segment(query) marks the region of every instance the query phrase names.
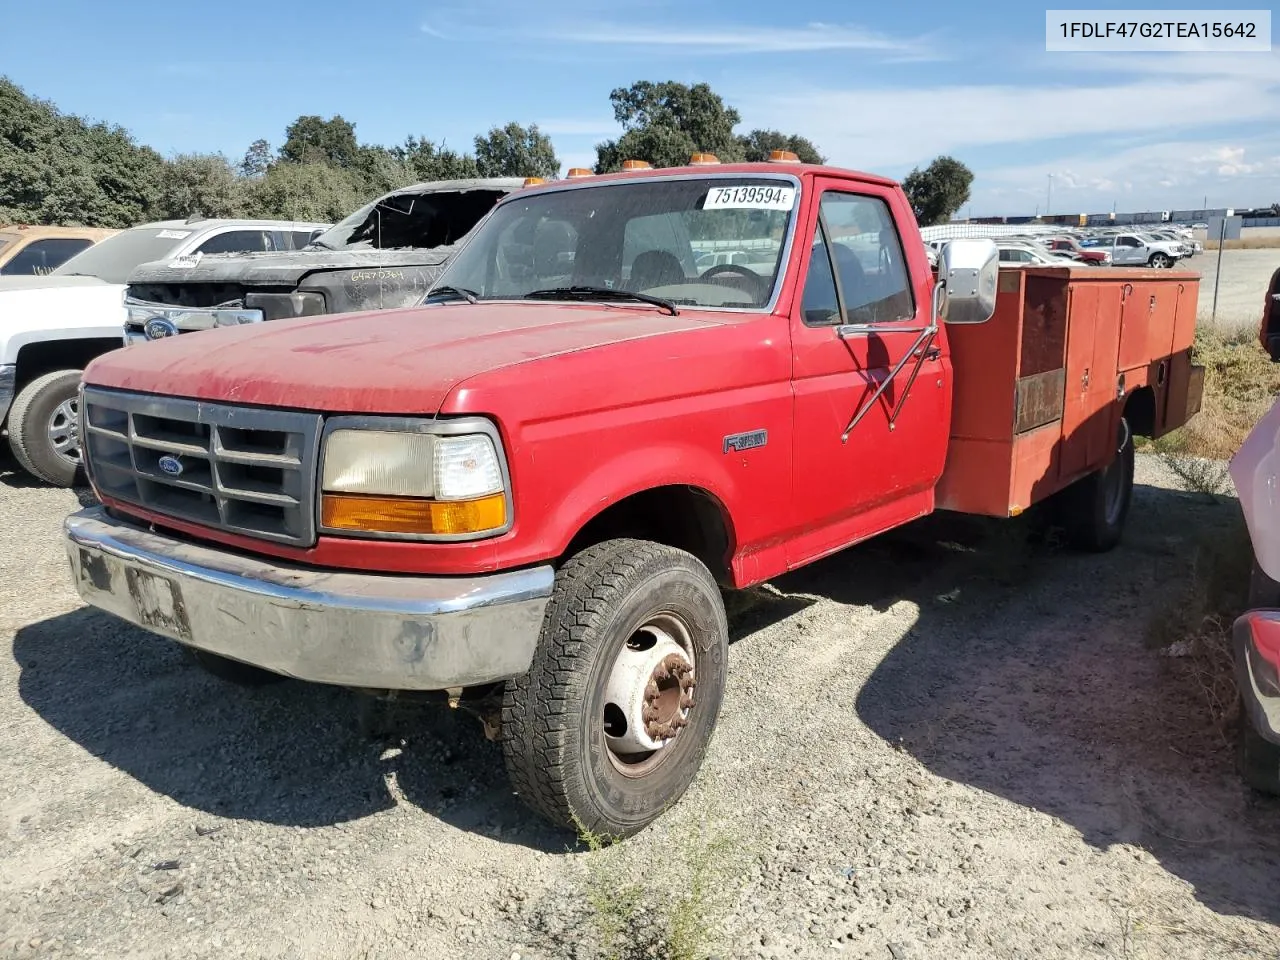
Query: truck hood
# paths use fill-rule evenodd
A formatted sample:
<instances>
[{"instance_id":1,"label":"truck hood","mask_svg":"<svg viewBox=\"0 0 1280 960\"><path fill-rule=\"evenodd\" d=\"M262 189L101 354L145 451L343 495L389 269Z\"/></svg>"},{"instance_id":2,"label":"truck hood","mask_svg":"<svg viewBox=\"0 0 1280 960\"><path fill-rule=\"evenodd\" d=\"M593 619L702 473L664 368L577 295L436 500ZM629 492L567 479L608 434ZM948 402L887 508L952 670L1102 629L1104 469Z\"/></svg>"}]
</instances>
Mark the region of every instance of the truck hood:
<instances>
[{"instance_id":1,"label":"truck hood","mask_svg":"<svg viewBox=\"0 0 1280 960\"><path fill-rule=\"evenodd\" d=\"M122 338L125 315L123 300L124 286L85 277L0 277L0 364L14 363L22 346L36 342L86 338ZM10 280L47 282L10 284Z\"/></svg>"},{"instance_id":2,"label":"truck hood","mask_svg":"<svg viewBox=\"0 0 1280 960\"><path fill-rule=\"evenodd\" d=\"M528 302L452 303L419 308L280 320L265 324L222 328L164 339L104 355L87 367L84 381L100 386L196 399L341 413L436 415L453 387L473 376L499 368L604 345L702 328L716 322L715 315L682 313L674 318L647 307Z\"/></svg>"},{"instance_id":3,"label":"truck hood","mask_svg":"<svg viewBox=\"0 0 1280 960\"><path fill-rule=\"evenodd\" d=\"M41 276L10 276L0 277L0 292L75 288L107 285L106 282L96 277L77 275L43 275Z\"/></svg>"},{"instance_id":4,"label":"truck hood","mask_svg":"<svg viewBox=\"0 0 1280 960\"><path fill-rule=\"evenodd\" d=\"M236 283L246 286L296 286L308 275L315 272L338 270L369 270L416 266L435 266L446 262L458 248L455 244L427 249L414 248L386 250L371 249L339 250L313 249L291 252L218 254L187 261L162 260L140 265L129 276L130 284ZM170 266L177 261L181 266Z\"/></svg>"}]
</instances>

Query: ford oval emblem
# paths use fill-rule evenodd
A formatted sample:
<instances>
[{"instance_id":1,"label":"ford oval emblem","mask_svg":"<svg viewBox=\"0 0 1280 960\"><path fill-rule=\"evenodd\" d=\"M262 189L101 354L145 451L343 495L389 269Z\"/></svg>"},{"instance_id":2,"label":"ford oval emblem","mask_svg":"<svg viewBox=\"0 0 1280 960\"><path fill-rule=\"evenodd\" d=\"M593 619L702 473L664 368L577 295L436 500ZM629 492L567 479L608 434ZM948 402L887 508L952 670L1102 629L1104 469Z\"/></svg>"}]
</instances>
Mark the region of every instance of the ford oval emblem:
<instances>
[{"instance_id":1,"label":"ford oval emblem","mask_svg":"<svg viewBox=\"0 0 1280 960\"><path fill-rule=\"evenodd\" d=\"M167 318L159 317L154 317L147 320L144 326L144 334L148 340L156 340L177 335L179 331L176 325Z\"/></svg>"},{"instance_id":2,"label":"ford oval emblem","mask_svg":"<svg viewBox=\"0 0 1280 960\"><path fill-rule=\"evenodd\" d=\"M159 458L158 463L159 469L166 474L175 477L180 476L185 469L179 458L171 455L165 455Z\"/></svg>"}]
</instances>

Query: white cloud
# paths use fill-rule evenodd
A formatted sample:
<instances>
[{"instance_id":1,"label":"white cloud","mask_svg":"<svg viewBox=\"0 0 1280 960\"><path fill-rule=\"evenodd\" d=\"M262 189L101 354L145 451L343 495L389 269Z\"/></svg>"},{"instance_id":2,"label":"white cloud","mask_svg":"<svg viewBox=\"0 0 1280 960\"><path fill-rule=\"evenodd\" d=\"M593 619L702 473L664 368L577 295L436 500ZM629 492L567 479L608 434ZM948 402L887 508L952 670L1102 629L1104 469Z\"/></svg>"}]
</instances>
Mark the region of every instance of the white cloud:
<instances>
[{"instance_id":1,"label":"white cloud","mask_svg":"<svg viewBox=\"0 0 1280 960\"><path fill-rule=\"evenodd\" d=\"M860 50L902 55L914 58L930 56L924 39L898 39L850 25L814 23L801 27L759 27L733 24L693 25L682 19L679 24L600 22L584 24L570 23L551 28L541 34L545 39L580 44L670 48L718 54L794 53L841 50Z\"/></svg>"},{"instance_id":2,"label":"white cloud","mask_svg":"<svg viewBox=\"0 0 1280 960\"><path fill-rule=\"evenodd\" d=\"M1280 135L1264 140L1228 143L1187 140L1170 141L1108 152L1078 150L1052 162L1004 166L978 171L971 205L975 214L1031 212L1036 206L1043 211L1048 202L1048 175L1053 174L1052 212L1087 213L1105 212L1115 205L1121 210L1199 208L1207 197L1210 206L1246 206L1266 202L1280 190L1280 158L1269 156L1280 143Z\"/></svg>"},{"instance_id":3,"label":"white cloud","mask_svg":"<svg viewBox=\"0 0 1280 960\"><path fill-rule=\"evenodd\" d=\"M745 124L799 130L819 144L834 163L874 169L921 162L941 153L988 145L1024 144L1057 139L1145 134L1183 130L1210 124L1271 123L1280 113L1280 90L1266 88L1244 79L1210 78L1180 82L1175 95L1166 82L1147 79L1101 86L1010 86L946 85L924 88L793 89L789 92L727 97L741 108Z\"/></svg>"},{"instance_id":4,"label":"white cloud","mask_svg":"<svg viewBox=\"0 0 1280 960\"><path fill-rule=\"evenodd\" d=\"M581 10L572 18L551 19L541 15L534 18L513 20L507 13L496 20L479 7L443 9L419 25L420 32L437 39L493 43L504 38L525 43L532 39L546 44L637 49L653 53L665 50L677 53L693 52L710 55L794 54L854 50L880 54L883 58L903 62L944 59L928 35L903 39L853 25L816 22L795 26L745 24L725 18L712 22L695 23L683 12L668 12L669 20L650 14L625 21L608 19L609 6L597 5L605 17L595 17L592 10Z\"/></svg>"}]
</instances>

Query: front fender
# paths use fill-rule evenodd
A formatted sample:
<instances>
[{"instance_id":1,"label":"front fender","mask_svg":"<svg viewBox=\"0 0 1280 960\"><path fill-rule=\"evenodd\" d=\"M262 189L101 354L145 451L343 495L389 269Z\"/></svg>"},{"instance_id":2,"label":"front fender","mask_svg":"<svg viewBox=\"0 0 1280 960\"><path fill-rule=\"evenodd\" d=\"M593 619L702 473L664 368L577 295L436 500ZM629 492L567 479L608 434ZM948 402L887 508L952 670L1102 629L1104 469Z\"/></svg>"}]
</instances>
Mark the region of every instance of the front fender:
<instances>
[{"instance_id":1,"label":"front fender","mask_svg":"<svg viewBox=\"0 0 1280 960\"><path fill-rule=\"evenodd\" d=\"M730 470L725 457L717 458L702 448L691 444L665 444L631 451L595 464L569 491L550 518L550 528L560 533L556 553L562 554L576 535L590 522L610 507L630 497L659 487L684 486L697 488L712 497L720 507L731 547L736 543L734 518L728 505L742 502L741 479Z\"/></svg>"}]
</instances>

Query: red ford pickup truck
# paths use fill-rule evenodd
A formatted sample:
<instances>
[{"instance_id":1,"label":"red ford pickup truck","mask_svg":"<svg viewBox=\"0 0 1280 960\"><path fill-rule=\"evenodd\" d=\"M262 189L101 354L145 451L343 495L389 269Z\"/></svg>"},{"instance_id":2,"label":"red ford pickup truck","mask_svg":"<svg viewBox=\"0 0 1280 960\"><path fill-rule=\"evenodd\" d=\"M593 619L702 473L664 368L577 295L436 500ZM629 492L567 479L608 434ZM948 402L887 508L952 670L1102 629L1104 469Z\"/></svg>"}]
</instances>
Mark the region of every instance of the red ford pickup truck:
<instances>
[{"instance_id":1,"label":"red ford pickup truck","mask_svg":"<svg viewBox=\"0 0 1280 960\"><path fill-rule=\"evenodd\" d=\"M479 714L502 747L514 790L549 820L620 838L642 829L683 794L702 762L721 708L730 653L722 591L756 584L940 509L1009 517L1051 498L1075 543L1101 551L1119 542L1133 485L1133 435L1162 435L1198 410L1201 371L1190 363L1198 277L1165 271L1046 267L1001 272L991 240L957 240L944 248L934 274L902 188L879 176L799 163L783 153L769 163L722 165L703 155L686 168L655 170L633 161L621 173L531 184L496 205L419 308L273 321L164 340L100 357L84 372L81 410L88 475L102 504L70 516L64 529L75 585L87 602L185 645L208 670L245 684L286 676L380 693L436 691Z\"/></svg>"}]
</instances>

